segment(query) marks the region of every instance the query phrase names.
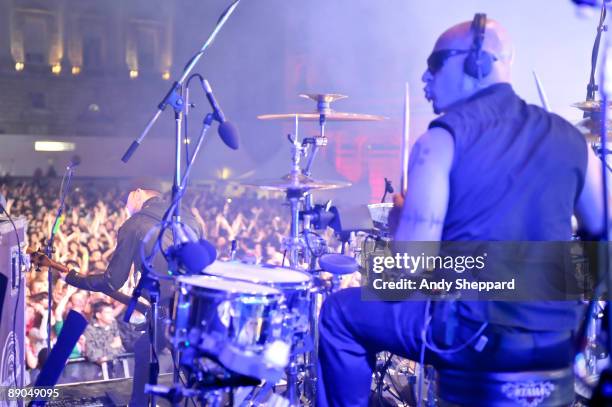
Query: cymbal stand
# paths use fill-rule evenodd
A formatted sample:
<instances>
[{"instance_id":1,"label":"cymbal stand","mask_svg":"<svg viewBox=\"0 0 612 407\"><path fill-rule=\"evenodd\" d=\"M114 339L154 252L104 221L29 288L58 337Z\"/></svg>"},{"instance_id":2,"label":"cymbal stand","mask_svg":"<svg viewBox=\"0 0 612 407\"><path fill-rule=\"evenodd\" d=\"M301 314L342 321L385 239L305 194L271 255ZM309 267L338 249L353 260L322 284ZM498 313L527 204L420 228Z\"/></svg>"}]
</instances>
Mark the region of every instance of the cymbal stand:
<instances>
[{"instance_id":1,"label":"cymbal stand","mask_svg":"<svg viewBox=\"0 0 612 407\"><path fill-rule=\"evenodd\" d=\"M288 252L289 265L293 268L297 268L300 264L300 253L304 252L304 248L300 236L299 218L300 206L300 200L302 199L304 191L300 189L288 189L286 193L287 201L289 202L291 218L290 233L289 237L285 238L283 242L283 246ZM299 120L296 115L295 122L295 131L294 135L288 135L288 139L292 145L292 168L290 173L291 179L297 179L301 174L300 162L306 148L299 142Z\"/></svg>"}]
</instances>

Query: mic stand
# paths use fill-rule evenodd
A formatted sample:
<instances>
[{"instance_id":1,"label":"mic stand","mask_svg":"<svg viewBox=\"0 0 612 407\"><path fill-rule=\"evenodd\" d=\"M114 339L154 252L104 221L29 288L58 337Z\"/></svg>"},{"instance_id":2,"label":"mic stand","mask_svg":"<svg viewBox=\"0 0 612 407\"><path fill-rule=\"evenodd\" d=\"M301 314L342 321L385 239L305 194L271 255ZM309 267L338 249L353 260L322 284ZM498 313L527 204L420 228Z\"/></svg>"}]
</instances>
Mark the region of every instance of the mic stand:
<instances>
[{"instance_id":1,"label":"mic stand","mask_svg":"<svg viewBox=\"0 0 612 407\"><path fill-rule=\"evenodd\" d=\"M142 294L143 289L149 293L149 299L151 306L151 319L148 331L150 348L149 359L149 384L157 386L159 373L159 361L157 353L158 346L157 346L159 315L159 306L160 288L158 279L150 275L150 270L148 266L144 265L141 273L139 281L133 292L132 297L124 318L125 322L129 322L135 306ZM156 406L156 394L150 393L150 406Z\"/></svg>"},{"instance_id":2,"label":"mic stand","mask_svg":"<svg viewBox=\"0 0 612 407\"><path fill-rule=\"evenodd\" d=\"M239 4L240 0L235 0L224 12L219 19L215 27L202 47L188 62L179 80L174 82L164 98L158 106L158 110L149 121L143 131L138 138L134 140L122 157L122 162L127 163L133 154L143 141L148 134L155 123L168 104L174 105L178 104L182 107L184 103L182 99L178 94L178 90L181 89L184 83L199 60L203 55L205 51L212 43L218 33ZM177 137L180 141L180 132ZM180 128L180 124L176 126ZM180 149L180 145L177 147Z\"/></svg>"},{"instance_id":3,"label":"mic stand","mask_svg":"<svg viewBox=\"0 0 612 407\"><path fill-rule=\"evenodd\" d=\"M385 184L385 188L384 193L381 199L381 203L384 203L386 199L387 194L389 193L393 193L394 191L390 180L385 177L384 180Z\"/></svg>"},{"instance_id":4,"label":"mic stand","mask_svg":"<svg viewBox=\"0 0 612 407\"><path fill-rule=\"evenodd\" d=\"M152 320L150 332L150 357L149 384L153 385L157 385L159 373L159 362L156 356L159 313L159 301L160 293L159 282L157 278L152 276L151 266L147 261L143 261L143 269L138 283L132 294L132 297L125 314L124 319L128 323L137 303L142 294L143 288L149 292L152 314L151 318ZM195 149L186 169L180 185L173 190L173 196L178 196L177 202L173 201L173 205L180 205L180 198L186 185L192 167L204 141L207 132L214 120L214 113L208 113L204 120L202 129ZM179 375L178 368L174 367L174 382L179 383ZM173 237L176 238L179 233L174 227L179 225L173 221ZM151 393L150 405L155 406L155 393ZM161 228L158 239L162 238L165 229ZM168 264L178 264L174 258ZM144 238L143 244L149 240ZM178 355L176 355L175 361L178 359ZM179 208L175 208L175 213Z\"/></svg>"},{"instance_id":5,"label":"mic stand","mask_svg":"<svg viewBox=\"0 0 612 407\"><path fill-rule=\"evenodd\" d=\"M61 217L63 213L65 205L65 200L68 192L74 169L73 164L69 164L66 168L66 172L64 174L60 188L60 202L52 228L50 237L45 248L45 253L48 258L52 259L54 250L53 248L55 236L61 224ZM47 350L51 351L51 335L52 305L53 273L48 272L48 302L47 319L47 336L46 340Z\"/></svg>"},{"instance_id":6,"label":"mic stand","mask_svg":"<svg viewBox=\"0 0 612 407\"><path fill-rule=\"evenodd\" d=\"M592 51L591 60L591 65L590 78L589 82L587 86L587 93L586 100L594 100L595 92L599 89L595 82L595 76L600 43L602 34L602 32L607 31L607 25L604 24L606 16L606 9L605 2L602 2L602 6L599 23L598 22L597 32ZM585 118L587 114L585 111Z\"/></svg>"}]
</instances>

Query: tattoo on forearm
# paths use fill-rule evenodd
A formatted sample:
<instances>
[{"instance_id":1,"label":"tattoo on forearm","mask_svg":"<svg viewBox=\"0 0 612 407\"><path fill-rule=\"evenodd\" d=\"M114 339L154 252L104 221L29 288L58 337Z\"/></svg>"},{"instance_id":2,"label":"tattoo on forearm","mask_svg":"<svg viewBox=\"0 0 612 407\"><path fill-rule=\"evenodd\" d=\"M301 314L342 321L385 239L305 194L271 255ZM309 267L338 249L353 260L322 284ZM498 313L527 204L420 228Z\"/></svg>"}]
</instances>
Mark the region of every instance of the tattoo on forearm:
<instances>
[{"instance_id":1,"label":"tattoo on forearm","mask_svg":"<svg viewBox=\"0 0 612 407\"><path fill-rule=\"evenodd\" d=\"M429 224L429 227L432 228L438 226L443 225L444 221L443 218L439 217L434 214L423 214L419 212L411 212L407 213L404 213L403 219L402 219L405 224L411 226L424 223Z\"/></svg>"},{"instance_id":2,"label":"tattoo on forearm","mask_svg":"<svg viewBox=\"0 0 612 407\"><path fill-rule=\"evenodd\" d=\"M415 166L419 165L423 165L425 161L425 157L430 154L430 149L426 147L424 149L418 141L413 147L410 156L409 166L408 171L412 170Z\"/></svg>"}]
</instances>

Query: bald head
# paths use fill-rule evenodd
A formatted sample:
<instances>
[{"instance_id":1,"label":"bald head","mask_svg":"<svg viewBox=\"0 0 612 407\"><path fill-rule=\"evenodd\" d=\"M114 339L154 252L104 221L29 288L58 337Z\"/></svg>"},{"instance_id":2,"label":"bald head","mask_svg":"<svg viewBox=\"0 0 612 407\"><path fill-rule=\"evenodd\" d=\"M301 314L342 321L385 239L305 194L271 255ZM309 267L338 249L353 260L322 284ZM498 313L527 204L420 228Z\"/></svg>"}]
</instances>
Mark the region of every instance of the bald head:
<instances>
[{"instance_id":1,"label":"bald head","mask_svg":"<svg viewBox=\"0 0 612 407\"><path fill-rule=\"evenodd\" d=\"M467 56L466 52L472 48L474 41L474 33L472 29L472 21L463 22L451 27L442 34L435 43L432 57L437 54L438 62L428 63L428 68L423 75L422 79L426 85L424 89L426 98L431 101L435 112L440 113L445 112L455 104L468 98L480 90L494 84L511 81L511 68L513 57L513 46L507 32L497 21L487 19L482 50L488 52L494 57L494 61L491 65L491 71L485 78L477 79L465 73L464 63ZM455 51L455 53L449 54L443 51Z\"/></svg>"},{"instance_id":2,"label":"bald head","mask_svg":"<svg viewBox=\"0 0 612 407\"><path fill-rule=\"evenodd\" d=\"M506 82L510 81L511 66L513 61L514 51L512 43L509 35L505 28L500 25L496 20L487 19L484 40L482 47L483 50L493 55L497 60L493 65L493 70L485 85L498 82ZM439 37L434 46L434 50L447 49L471 49L474 39L474 33L471 28L473 21L465 21L449 28Z\"/></svg>"}]
</instances>

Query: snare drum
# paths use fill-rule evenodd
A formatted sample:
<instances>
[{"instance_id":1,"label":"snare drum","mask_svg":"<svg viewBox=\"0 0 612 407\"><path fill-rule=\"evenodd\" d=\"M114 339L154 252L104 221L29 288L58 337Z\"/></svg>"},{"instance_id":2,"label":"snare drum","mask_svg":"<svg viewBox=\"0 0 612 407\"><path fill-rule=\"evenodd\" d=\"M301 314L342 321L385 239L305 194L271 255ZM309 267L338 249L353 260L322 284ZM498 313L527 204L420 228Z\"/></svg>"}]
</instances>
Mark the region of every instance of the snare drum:
<instances>
[{"instance_id":1,"label":"snare drum","mask_svg":"<svg viewBox=\"0 0 612 407\"><path fill-rule=\"evenodd\" d=\"M242 374L265 379L271 377L265 369L278 370L285 366L284 360L271 360L268 356L270 347L278 348L284 316L283 309L283 296L280 291L272 287L242 281L228 280L212 276L195 275L177 277L177 292L173 308L172 342L175 348L194 357L214 355L226 368ZM186 364L192 364L191 360Z\"/></svg>"},{"instance_id":2,"label":"snare drum","mask_svg":"<svg viewBox=\"0 0 612 407\"><path fill-rule=\"evenodd\" d=\"M304 272L284 267L255 265L236 262L224 262L216 261L203 271L205 274L238 281L247 282L263 285L280 290L284 294L287 306L293 317L292 329L300 333L308 330L309 323L308 320L309 315L310 293L313 284L311 276Z\"/></svg>"}]
</instances>

